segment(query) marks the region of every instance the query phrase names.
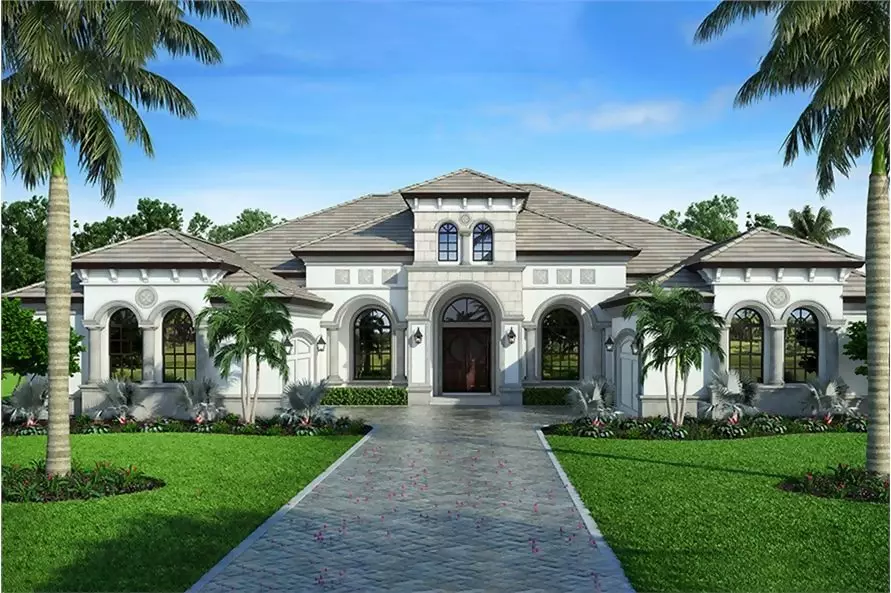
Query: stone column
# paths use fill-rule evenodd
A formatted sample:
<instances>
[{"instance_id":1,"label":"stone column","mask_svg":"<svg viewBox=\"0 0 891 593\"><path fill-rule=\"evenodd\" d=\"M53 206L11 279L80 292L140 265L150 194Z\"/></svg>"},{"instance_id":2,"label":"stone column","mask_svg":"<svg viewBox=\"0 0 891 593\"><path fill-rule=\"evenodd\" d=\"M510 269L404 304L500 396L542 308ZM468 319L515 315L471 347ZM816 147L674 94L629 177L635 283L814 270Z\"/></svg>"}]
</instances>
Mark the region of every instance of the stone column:
<instances>
[{"instance_id":1,"label":"stone column","mask_svg":"<svg viewBox=\"0 0 891 593\"><path fill-rule=\"evenodd\" d=\"M101 334L102 328L98 326L92 326L87 328L89 333L88 336L88 363L89 365L87 382L92 385L98 384L102 379L101 365L102 357L102 341Z\"/></svg>"},{"instance_id":2,"label":"stone column","mask_svg":"<svg viewBox=\"0 0 891 593\"><path fill-rule=\"evenodd\" d=\"M838 332L844 324L830 324L825 327L823 345L822 351L825 352L824 358L825 364L823 381L835 380L838 376L839 362L839 339Z\"/></svg>"},{"instance_id":3,"label":"stone column","mask_svg":"<svg viewBox=\"0 0 891 593\"><path fill-rule=\"evenodd\" d=\"M394 348L396 359L396 364L394 382L400 384L407 384L406 367L406 329L405 325L396 326L394 334L396 343Z\"/></svg>"},{"instance_id":4,"label":"stone column","mask_svg":"<svg viewBox=\"0 0 891 593\"><path fill-rule=\"evenodd\" d=\"M472 245L471 232L468 230L462 230L460 233L460 260L461 264L469 264L472 259Z\"/></svg>"},{"instance_id":5,"label":"stone column","mask_svg":"<svg viewBox=\"0 0 891 593\"><path fill-rule=\"evenodd\" d=\"M143 327L142 330L143 343L142 348L143 352L142 367L142 383L145 384L155 382L155 341L156 329L153 327Z\"/></svg>"},{"instance_id":6,"label":"stone column","mask_svg":"<svg viewBox=\"0 0 891 593\"><path fill-rule=\"evenodd\" d=\"M539 381L540 377L537 360L538 356L537 351L537 329L534 325L525 327L525 380L532 382Z\"/></svg>"},{"instance_id":7,"label":"stone column","mask_svg":"<svg viewBox=\"0 0 891 593\"><path fill-rule=\"evenodd\" d=\"M720 375L724 369L728 369L729 365L730 349L729 326L726 325L722 327L720 335L720 344L724 354L724 360L722 361L717 353L710 353L711 363L711 372L705 377L707 386L714 380L714 373Z\"/></svg>"},{"instance_id":8,"label":"stone column","mask_svg":"<svg viewBox=\"0 0 891 593\"><path fill-rule=\"evenodd\" d=\"M339 345L338 328L327 327L328 342L327 346L328 360L328 383L332 385L339 385L344 381L339 375Z\"/></svg>"},{"instance_id":9,"label":"stone column","mask_svg":"<svg viewBox=\"0 0 891 593\"><path fill-rule=\"evenodd\" d=\"M775 385L784 385L784 368L785 332L785 325L770 325L770 357L767 378L770 384Z\"/></svg>"}]
</instances>

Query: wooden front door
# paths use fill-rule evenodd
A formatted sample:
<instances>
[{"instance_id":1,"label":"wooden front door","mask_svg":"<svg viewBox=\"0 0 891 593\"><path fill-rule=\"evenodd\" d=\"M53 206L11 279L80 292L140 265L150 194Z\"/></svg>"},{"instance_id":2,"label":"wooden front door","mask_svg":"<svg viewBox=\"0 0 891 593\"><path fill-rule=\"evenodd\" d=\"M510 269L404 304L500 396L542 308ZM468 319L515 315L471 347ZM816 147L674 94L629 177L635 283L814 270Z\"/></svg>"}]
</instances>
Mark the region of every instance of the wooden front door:
<instances>
[{"instance_id":1,"label":"wooden front door","mask_svg":"<svg viewBox=\"0 0 891 593\"><path fill-rule=\"evenodd\" d=\"M491 388L490 363L490 345L491 329L487 327L472 328L464 327L443 327L442 367L443 377L443 392L448 393L479 392L490 392Z\"/></svg>"}]
</instances>

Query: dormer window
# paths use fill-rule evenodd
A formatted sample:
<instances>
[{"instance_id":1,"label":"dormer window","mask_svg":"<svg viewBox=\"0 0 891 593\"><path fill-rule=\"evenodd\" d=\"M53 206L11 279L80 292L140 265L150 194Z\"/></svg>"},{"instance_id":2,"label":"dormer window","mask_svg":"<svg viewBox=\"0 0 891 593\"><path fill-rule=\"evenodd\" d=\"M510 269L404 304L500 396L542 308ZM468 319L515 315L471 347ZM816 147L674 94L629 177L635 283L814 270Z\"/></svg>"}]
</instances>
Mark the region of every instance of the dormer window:
<instances>
[{"instance_id":1,"label":"dormer window","mask_svg":"<svg viewBox=\"0 0 891 593\"><path fill-rule=\"evenodd\" d=\"M441 225L438 232L438 260L444 262L458 262L458 230L455 224L449 222Z\"/></svg>"},{"instance_id":2,"label":"dormer window","mask_svg":"<svg viewBox=\"0 0 891 593\"><path fill-rule=\"evenodd\" d=\"M485 223L479 223L474 227L473 234L473 260L486 262L493 261L493 234L491 226Z\"/></svg>"}]
</instances>

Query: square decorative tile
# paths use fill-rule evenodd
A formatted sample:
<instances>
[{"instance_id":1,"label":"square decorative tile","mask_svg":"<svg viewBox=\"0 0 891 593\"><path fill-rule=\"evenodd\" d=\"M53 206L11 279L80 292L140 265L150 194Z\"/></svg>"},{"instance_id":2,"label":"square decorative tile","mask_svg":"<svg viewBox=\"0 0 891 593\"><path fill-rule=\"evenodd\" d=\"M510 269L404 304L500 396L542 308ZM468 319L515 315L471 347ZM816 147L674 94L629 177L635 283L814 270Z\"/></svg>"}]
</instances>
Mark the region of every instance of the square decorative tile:
<instances>
[{"instance_id":1,"label":"square decorative tile","mask_svg":"<svg viewBox=\"0 0 891 593\"><path fill-rule=\"evenodd\" d=\"M374 284L374 275L372 269L360 269L358 272L358 283L367 285L368 284Z\"/></svg>"},{"instance_id":2,"label":"square decorative tile","mask_svg":"<svg viewBox=\"0 0 891 593\"><path fill-rule=\"evenodd\" d=\"M595 284L595 269L581 269L580 274L580 284Z\"/></svg>"},{"instance_id":3,"label":"square decorative tile","mask_svg":"<svg viewBox=\"0 0 891 593\"><path fill-rule=\"evenodd\" d=\"M556 278L557 284L563 284L563 285L572 283L572 269L558 269L556 273Z\"/></svg>"},{"instance_id":4,"label":"square decorative tile","mask_svg":"<svg viewBox=\"0 0 891 593\"><path fill-rule=\"evenodd\" d=\"M350 269L335 269L335 285L346 285L350 284Z\"/></svg>"},{"instance_id":5,"label":"square decorative tile","mask_svg":"<svg viewBox=\"0 0 891 593\"><path fill-rule=\"evenodd\" d=\"M533 284L539 285L548 283L548 269L533 269Z\"/></svg>"}]
</instances>

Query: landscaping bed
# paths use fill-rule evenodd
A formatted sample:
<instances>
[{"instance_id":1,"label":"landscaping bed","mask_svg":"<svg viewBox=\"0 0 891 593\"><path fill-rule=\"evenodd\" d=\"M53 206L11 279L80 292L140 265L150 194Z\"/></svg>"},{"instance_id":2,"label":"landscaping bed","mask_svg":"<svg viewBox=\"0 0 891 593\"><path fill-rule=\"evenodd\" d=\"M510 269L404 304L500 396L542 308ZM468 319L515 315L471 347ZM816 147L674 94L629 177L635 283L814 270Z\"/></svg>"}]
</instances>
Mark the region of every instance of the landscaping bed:
<instances>
[{"instance_id":1,"label":"landscaping bed","mask_svg":"<svg viewBox=\"0 0 891 593\"><path fill-rule=\"evenodd\" d=\"M49 503L2 503L2 589L13 591L184 591L265 520L361 438L355 435L324 436L308 439L186 433L172 434L112 434L99 438L89 435L74 435L71 439L75 462L90 468L100 461L135 468L167 484L162 488L120 496ZM46 438L2 438L3 464L27 466L45 455Z\"/></svg>"},{"instance_id":2,"label":"landscaping bed","mask_svg":"<svg viewBox=\"0 0 891 593\"><path fill-rule=\"evenodd\" d=\"M771 438L687 442L594 438L552 435L547 438L558 459L620 561L634 588L640 591L887 591L889 546L888 505L802 495L778 487L783 481L843 464L852 467L865 465L866 434L784 434Z\"/></svg>"}]
</instances>

